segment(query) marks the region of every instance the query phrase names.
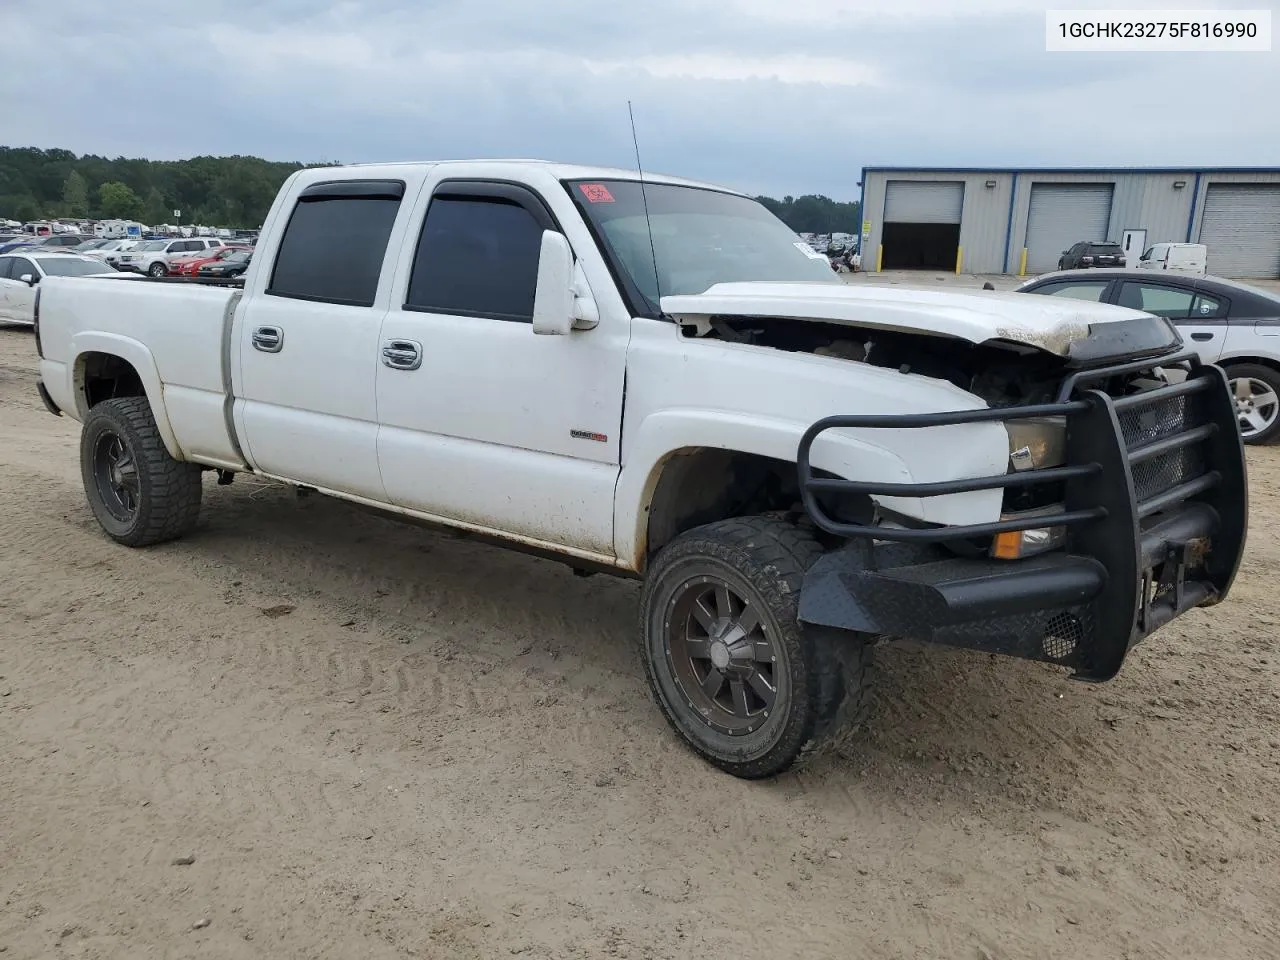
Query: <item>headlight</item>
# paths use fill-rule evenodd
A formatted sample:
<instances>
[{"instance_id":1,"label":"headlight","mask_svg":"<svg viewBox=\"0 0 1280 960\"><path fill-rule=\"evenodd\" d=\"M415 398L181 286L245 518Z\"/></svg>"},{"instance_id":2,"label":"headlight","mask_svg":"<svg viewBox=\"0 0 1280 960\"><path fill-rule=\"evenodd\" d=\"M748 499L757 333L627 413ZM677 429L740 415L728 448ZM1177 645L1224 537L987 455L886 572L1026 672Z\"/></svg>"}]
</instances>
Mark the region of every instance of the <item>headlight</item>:
<instances>
[{"instance_id":1,"label":"headlight","mask_svg":"<svg viewBox=\"0 0 1280 960\"><path fill-rule=\"evenodd\" d=\"M1061 548L1066 542L1066 528L1062 526L1048 526L997 534L992 541L991 556L997 559L1014 560ZM1046 508L1002 514L1001 520L1031 519L1039 515L1053 515L1061 512L1061 504Z\"/></svg>"},{"instance_id":2,"label":"headlight","mask_svg":"<svg viewBox=\"0 0 1280 960\"><path fill-rule=\"evenodd\" d=\"M1021 471L1062 465L1065 461L1066 422L1063 417L1052 417L1005 421L1005 426L1008 434L1010 466L1016 471Z\"/></svg>"}]
</instances>

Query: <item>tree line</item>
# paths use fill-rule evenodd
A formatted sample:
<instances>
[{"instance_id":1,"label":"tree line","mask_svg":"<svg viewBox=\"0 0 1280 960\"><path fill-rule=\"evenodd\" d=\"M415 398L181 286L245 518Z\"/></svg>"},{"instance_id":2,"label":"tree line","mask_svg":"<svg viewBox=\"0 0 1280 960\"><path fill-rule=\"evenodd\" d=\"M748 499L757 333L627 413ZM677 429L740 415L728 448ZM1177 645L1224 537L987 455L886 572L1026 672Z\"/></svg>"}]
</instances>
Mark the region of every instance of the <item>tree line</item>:
<instances>
[{"instance_id":1,"label":"tree line","mask_svg":"<svg viewBox=\"0 0 1280 960\"><path fill-rule=\"evenodd\" d=\"M0 147L0 217L23 222L48 218L129 219L152 225L174 221L173 210L181 211L181 222L233 228L259 228L281 184L290 175L309 164L270 161L248 156L217 157L203 156L181 161L159 161L90 155L79 156L67 150ZM860 224L858 202L837 202L821 194L777 199L761 196L758 200L797 232L858 234Z\"/></svg>"},{"instance_id":2,"label":"tree line","mask_svg":"<svg viewBox=\"0 0 1280 960\"><path fill-rule=\"evenodd\" d=\"M200 157L179 161L156 161L119 157L114 159L93 155L78 156L68 150L0 147L0 217L24 222L52 217L137 220L149 225L174 222L173 210L180 210L182 222L244 228L259 228L282 182L305 164L273 162L253 157Z\"/></svg>"},{"instance_id":3,"label":"tree line","mask_svg":"<svg viewBox=\"0 0 1280 960\"><path fill-rule=\"evenodd\" d=\"M836 201L824 195L806 195L798 197L785 196L781 201L765 196L755 198L797 233L829 234L838 232L859 235L861 228L860 203L856 201Z\"/></svg>"}]
</instances>

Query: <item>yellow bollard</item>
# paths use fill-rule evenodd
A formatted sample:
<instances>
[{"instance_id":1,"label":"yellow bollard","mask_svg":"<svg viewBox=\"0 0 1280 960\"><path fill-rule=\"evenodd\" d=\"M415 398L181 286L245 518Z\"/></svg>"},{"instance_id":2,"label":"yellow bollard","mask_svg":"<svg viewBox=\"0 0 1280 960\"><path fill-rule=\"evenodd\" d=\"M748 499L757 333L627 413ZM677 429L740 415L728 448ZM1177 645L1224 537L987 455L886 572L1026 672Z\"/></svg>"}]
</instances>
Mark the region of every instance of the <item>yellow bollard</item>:
<instances>
[{"instance_id":1,"label":"yellow bollard","mask_svg":"<svg viewBox=\"0 0 1280 960\"><path fill-rule=\"evenodd\" d=\"M883 244L877 246L876 266L875 268L877 273L882 271L883 249Z\"/></svg>"},{"instance_id":2,"label":"yellow bollard","mask_svg":"<svg viewBox=\"0 0 1280 960\"><path fill-rule=\"evenodd\" d=\"M963 248L958 246L957 251L955 272L958 276L961 273Z\"/></svg>"},{"instance_id":3,"label":"yellow bollard","mask_svg":"<svg viewBox=\"0 0 1280 960\"><path fill-rule=\"evenodd\" d=\"M1020 259L1019 276L1026 276L1026 263L1028 250L1024 247L1021 252Z\"/></svg>"}]
</instances>

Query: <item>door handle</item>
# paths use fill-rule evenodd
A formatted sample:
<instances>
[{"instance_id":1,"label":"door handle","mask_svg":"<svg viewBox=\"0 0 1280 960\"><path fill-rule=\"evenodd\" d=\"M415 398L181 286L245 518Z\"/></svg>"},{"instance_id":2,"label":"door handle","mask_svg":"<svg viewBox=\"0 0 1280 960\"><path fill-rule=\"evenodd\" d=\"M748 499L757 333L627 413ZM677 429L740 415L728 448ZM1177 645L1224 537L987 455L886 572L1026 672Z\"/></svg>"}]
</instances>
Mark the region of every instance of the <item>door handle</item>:
<instances>
[{"instance_id":1,"label":"door handle","mask_svg":"<svg viewBox=\"0 0 1280 960\"><path fill-rule=\"evenodd\" d=\"M1190 337L1196 341L1209 341L1214 338L1214 334L1210 332L1193 332Z\"/></svg>"},{"instance_id":2,"label":"door handle","mask_svg":"<svg viewBox=\"0 0 1280 960\"><path fill-rule=\"evenodd\" d=\"M408 340L392 339L384 342L381 353L383 364L396 370L417 370L422 364L422 347L419 342Z\"/></svg>"},{"instance_id":3,"label":"door handle","mask_svg":"<svg viewBox=\"0 0 1280 960\"><path fill-rule=\"evenodd\" d=\"M282 349L284 337L283 331L279 327L271 326L261 326L253 331L252 338L253 346L260 351L270 353L278 353Z\"/></svg>"}]
</instances>

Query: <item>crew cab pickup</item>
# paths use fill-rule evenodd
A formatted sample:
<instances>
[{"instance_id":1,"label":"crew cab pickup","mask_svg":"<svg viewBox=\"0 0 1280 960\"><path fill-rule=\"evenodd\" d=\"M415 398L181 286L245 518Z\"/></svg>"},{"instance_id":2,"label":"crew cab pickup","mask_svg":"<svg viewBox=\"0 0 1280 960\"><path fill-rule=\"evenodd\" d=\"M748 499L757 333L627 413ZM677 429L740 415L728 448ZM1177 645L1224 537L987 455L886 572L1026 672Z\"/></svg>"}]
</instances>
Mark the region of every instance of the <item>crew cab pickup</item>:
<instances>
[{"instance_id":1,"label":"crew cab pickup","mask_svg":"<svg viewBox=\"0 0 1280 960\"><path fill-rule=\"evenodd\" d=\"M50 410L82 421L80 457L88 503L108 536L139 547L190 533L198 524L203 473L254 473L560 559L582 573L605 571L642 578L639 641L654 698L679 734L706 759L740 777L766 777L812 755L856 722L867 700L871 651L882 640L907 638L1047 661L1094 681L1113 678L1133 645L1179 614L1226 597L1246 542L1246 471L1235 411L1221 369L1198 362L1166 319L1114 306L1020 294L927 292L846 284L788 228L751 198L699 182L531 161L477 161L352 166L298 171L279 190L242 285L174 279L46 279L36 309L42 397Z\"/></svg>"}]
</instances>

